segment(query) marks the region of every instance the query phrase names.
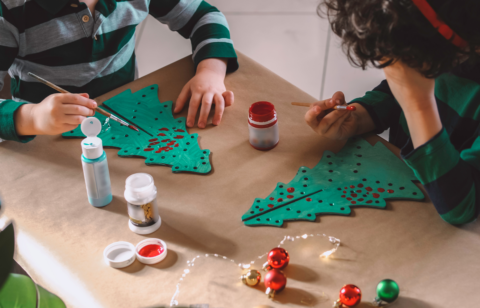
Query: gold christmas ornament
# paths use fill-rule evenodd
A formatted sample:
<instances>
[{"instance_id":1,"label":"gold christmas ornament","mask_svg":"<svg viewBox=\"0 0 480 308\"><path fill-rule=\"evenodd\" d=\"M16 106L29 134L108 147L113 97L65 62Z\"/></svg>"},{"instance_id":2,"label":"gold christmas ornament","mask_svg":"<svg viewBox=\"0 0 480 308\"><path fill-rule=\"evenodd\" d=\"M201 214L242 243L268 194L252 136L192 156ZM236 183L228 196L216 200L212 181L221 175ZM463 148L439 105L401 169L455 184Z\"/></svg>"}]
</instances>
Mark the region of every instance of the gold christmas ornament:
<instances>
[{"instance_id":1,"label":"gold christmas ornament","mask_svg":"<svg viewBox=\"0 0 480 308\"><path fill-rule=\"evenodd\" d=\"M246 273L241 276L241 279L244 284L250 286L257 286L261 279L261 274L258 270L252 269Z\"/></svg>"}]
</instances>

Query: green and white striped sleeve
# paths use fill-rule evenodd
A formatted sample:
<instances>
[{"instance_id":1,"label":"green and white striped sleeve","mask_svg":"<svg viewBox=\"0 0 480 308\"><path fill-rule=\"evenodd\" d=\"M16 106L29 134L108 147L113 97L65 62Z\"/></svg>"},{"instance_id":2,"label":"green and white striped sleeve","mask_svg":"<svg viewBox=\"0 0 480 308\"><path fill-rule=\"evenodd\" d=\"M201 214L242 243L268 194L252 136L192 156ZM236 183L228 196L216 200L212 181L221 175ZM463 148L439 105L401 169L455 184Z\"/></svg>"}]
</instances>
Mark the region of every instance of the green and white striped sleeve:
<instances>
[{"instance_id":1,"label":"green and white striped sleeve","mask_svg":"<svg viewBox=\"0 0 480 308\"><path fill-rule=\"evenodd\" d=\"M8 70L14 61L19 51L18 45L19 37L19 31L4 17L8 14L8 10L2 2L0 4L0 91L4 85L4 78L8 75ZM27 142L33 139L33 136L23 137L19 137L16 132L14 118L15 113L18 108L25 103L18 102L11 100L4 100L0 99L0 139L7 140L12 140L22 142Z\"/></svg>"},{"instance_id":2,"label":"green and white striped sleeve","mask_svg":"<svg viewBox=\"0 0 480 308\"><path fill-rule=\"evenodd\" d=\"M208 58L223 58L228 60L227 72L232 72L238 69L238 63L237 58L230 35L228 24L224 15L215 7L202 0L151 0L149 9L151 15L161 22L168 25L171 31L176 31L186 38L190 38L192 46L193 58L195 65Z\"/></svg>"}]
</instances>

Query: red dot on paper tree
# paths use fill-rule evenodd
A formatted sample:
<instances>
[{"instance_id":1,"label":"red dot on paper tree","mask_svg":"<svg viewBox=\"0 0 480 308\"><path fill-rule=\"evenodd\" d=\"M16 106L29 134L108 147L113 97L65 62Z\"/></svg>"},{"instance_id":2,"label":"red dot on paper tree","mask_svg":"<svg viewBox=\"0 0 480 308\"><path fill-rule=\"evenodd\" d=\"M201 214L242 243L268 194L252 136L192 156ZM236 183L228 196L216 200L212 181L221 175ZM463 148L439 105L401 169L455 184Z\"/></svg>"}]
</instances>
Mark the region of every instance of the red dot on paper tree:
<instances>
[{"instance_id":1,"label":"red dot on paper tree","mask_svg":"<svg viewBox=\"0 0 480 308\"><path fill-rule=\"evenodd\" d=\"M378 190L377 188L378 192L383 192L386 190L382 188L378 188Z\"/></svg>"},{"instance_id":2,"label":"red dot on paper tree","mask_svg":"<svg viewBox=\"0 0 480 308\"><path fill-rule=\"evenodd\" d=\"M275 206L272 204L268 204L269 209L270 208L273 208Z\"/></svg>"},{"instance_id":3,"label":"red dot on paper tree","mask_svg":"<svg viewBox=\"0 0 480 308\"><path fill-rule=\"evenodd\" d=\"M394 190L390 189L386 191L389 193L394 193Z\"/></svg>"},{"instance_id":4,"label":"red dot on paper tree","mask_svg":"<svg viewBox=\"0 0 480 308\"><path fill-rule=\"evenodd\" d=\"M287 191L290 193L292 193L296 190L292 187L288 188L287 187Z\"/></svg>"},{"instance_id":5,"label":"red dot on paper tree","mask_svg":"<svg viewBox=\"0 0 480 308\"><path fill-rule=\"evenodd\" d=\"M305 200L309 202L313 200L310 198L306 198L307 199Z\"/></svg>"},{"instance_id":6,"label":"red dot on paper tree","mask_svg":"<svg viewBox=\"0 0 480 308\"><path fill-rule=\"evenodd\" d=\"M364 185L360 183L361 184L356 185L361 188L364 186Z\"/></svg>"},{"instance_id":7,"label":"red dot on paper tree","mask_svg":"<svg viewBox=\"0 0 480 308\"><path fill-rule=\"evenodd\" d=\"M292 195L287 195L287 198L291 199L295 197Z\"/></svg>"},{"instance_id":8,"label":"red dot on paper tree","mask_svg":"<svg viewBox=\"0 0 480 308\"><path fill-rule=\"evenodd\" d=\"M379 198L381 196L379 194L375 193L374 193L371 195L375 198Z\"/></svg>"},{"instance_id":9,"label":"red dot on paper tree","mask_svg":"<svg viewBox=\"0 0 480 308\"><path fill-rule=\"evenodd\" d=\"M370 187L366 187L365 189L369 192L371 192L373 189Z\"/></svg>"}]
</instances>

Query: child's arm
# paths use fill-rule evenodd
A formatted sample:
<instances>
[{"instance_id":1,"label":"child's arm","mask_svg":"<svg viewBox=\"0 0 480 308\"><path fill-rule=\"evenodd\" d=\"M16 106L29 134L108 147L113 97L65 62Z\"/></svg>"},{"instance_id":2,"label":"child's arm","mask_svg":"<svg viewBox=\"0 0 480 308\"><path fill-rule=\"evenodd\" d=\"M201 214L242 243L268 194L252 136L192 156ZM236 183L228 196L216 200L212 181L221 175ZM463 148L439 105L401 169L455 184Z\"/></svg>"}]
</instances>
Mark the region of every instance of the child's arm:
<instances>
[{"instance_id":1,"label":"child's arm","mask_svg":"<svg viewBox=\"0 0 480 308\"><path fill-rule=\"evenodd\" d=\"M427 191L438 212L445 221L452 224L464 224L477 218L480 208L480 136L473 142L472 147L459 153L451 143L449 135L443 127L439 116L434 94L435 81L424 77L419 73L397 61L394 65L389 66L384 69L389 85L398 102L403 109L409 128L411 139L402 150L401 154L405 161L412 169Z\"/></svg>"},{"instance_id":2,"label":"child's arm","mask_svg":"<svg viewBox=\"0 0 480 308\"><path fill-rule=\"evenodd\" d=\"M188 0L170 1L152 0L149 7L151 15L161 22L167 24L171 30L179 32L182 36L191 40L193 57L197 70L196 76L184 87L176 103L175 112L180 112L190 97L190 103L186 126L193 127L196 114L200 108L200 114L198 126L202 128L206 126L207 118L213 103L215 104L215 115L213 119L213 125L219 125L225 106L233 105L233 93L226 90L224 83L225 74L238 69L237 57L230 36L228 24L223 14L214 7L201 0Z\"/></svg>"}]
</instances>

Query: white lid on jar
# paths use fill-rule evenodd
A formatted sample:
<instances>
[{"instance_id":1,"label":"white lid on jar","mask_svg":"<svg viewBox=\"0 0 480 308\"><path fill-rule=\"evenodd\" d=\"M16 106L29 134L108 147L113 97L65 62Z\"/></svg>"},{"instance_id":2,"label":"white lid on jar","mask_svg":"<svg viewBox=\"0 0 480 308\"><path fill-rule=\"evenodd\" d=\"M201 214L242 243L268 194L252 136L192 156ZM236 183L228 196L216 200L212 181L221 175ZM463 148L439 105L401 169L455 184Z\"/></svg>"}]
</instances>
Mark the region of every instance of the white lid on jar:
<instances>
[{"instance_id":1,"label":"white lid on jar","mask_svg":"<svg viewBox=\"0 0 480 308\"><path fill-rule=\"evenodd\" d=\"M139 205L147 203L155 199L157 194L157 190L154 184L154 180L152 176L146 173L137 173L127 177L126 182L124 196L126 200L130 203Z\"/></svg>"},{"instance_id":2,"label":"white lid on jar","mask_svg":"<svg viewBox=\"0 0 480 308\"><path fill-rule=\"evenodd\" d=\"M135 248L136 259L145 264L154 264L164 260L167 255L167 246L165 242L159 239L155 238L151 238L143 240L137 244ZM147 245L159 245L163 248L163 252L156 256L150 257L143 256L139 254L140 250Z\"/></svg>"},{"instance_id":3,"label":"white lid on jar","mask_svg":"<svg viewBox=\"0 0 480 308\"><path fill-rule=\"evenodd\" d=\"M136 254L135 251L135 247L130 243L121 241L110 244L106 247L103 254L105 263L110 266L114 268L123 268L128 266L134 262Z\"/></svg>"}]
</instances>

